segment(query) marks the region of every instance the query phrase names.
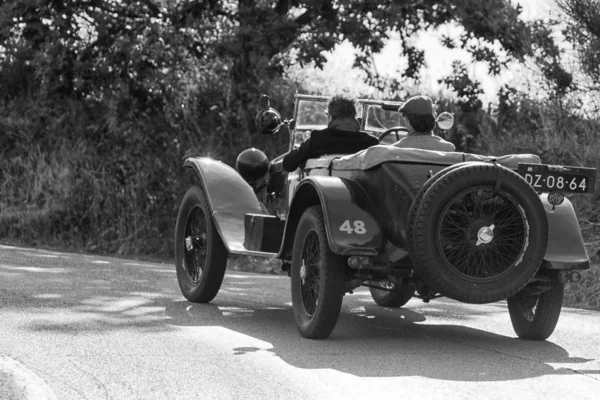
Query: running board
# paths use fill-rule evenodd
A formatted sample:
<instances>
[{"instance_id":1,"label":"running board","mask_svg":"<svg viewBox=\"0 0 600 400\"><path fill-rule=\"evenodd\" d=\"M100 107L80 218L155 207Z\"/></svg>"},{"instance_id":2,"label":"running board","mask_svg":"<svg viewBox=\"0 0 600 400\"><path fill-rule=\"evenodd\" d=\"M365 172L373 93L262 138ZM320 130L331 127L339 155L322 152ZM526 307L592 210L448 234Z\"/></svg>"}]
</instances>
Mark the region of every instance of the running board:
<instances>
[{"instance_id":1,"label":"running board","mask_svg":"<svg viewBox=\"0 0 600 400\"><path fill-rule=\"evenodd\" d=\"M249 251L261 254L271 254L276 255L281 245L285 226L285 222L276 216L265 214L246 213L244 221L244 238L243 247Z\"/></svg>"},{"instance_id":2,"label":"running board","mask_svg":"<svg viewBox=\"0 0 600 400\"><path fill-rule=\"evenodd\" d=\"M268 258L275 258L277 255L277 253L266 252L250 250L243 249L245 250L237 249L232 249L231 251L230 249L230 254L236 254L241 255L252 256Z\"/></svg>"}]
</instances>

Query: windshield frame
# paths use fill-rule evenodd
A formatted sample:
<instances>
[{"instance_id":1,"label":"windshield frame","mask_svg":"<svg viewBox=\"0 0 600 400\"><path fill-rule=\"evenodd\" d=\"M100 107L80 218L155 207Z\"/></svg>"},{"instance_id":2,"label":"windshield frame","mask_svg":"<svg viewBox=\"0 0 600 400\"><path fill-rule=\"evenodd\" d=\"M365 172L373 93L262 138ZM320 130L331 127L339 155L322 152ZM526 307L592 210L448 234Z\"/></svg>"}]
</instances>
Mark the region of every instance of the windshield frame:
<instances>
[{"instance_id":1,"label":"windshield frame","mask_svg":"<svg viewBox=\"0 0 600 400\"><path fill-rule=\"evenodd\" d=\"M327 118L324 112L327 106L328 96L302 94L296 93L293 118L294 122L293 128L291 132L290 150L297 146L307 138L312 130L317 129L323 129L327 127ZM360 123L360 129L379 137L382 133L391 128L386 126L378 127L369 125L369 108L375 106L392 116L400 106L400 102L366 99L357 99L357 118ZM302 124L302 117L298 115L303 101L319 103L316 113L322 113L324 124ZM392 127L407 126L402 124L403 118L398 113L399 124Z\"/></svg>"}]
</instances>

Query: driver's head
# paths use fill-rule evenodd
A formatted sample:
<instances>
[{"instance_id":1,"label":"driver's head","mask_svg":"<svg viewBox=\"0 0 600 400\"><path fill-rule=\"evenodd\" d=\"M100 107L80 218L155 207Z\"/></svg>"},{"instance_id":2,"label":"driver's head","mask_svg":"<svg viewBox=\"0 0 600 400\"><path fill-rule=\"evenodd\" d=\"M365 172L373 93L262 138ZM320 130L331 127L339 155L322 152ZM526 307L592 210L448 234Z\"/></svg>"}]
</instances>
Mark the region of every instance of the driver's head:
<instances>
[{"instance_id":1,"label":"driver's head","mask_svg":"<svg viewBox=\"0 0 600 400\"><path fill-rule=\"evenodd\" d=\"M357 113L356 108L356 102L353 96L342 94L338 94L330 98L327 104L327 108L328 114L332 119L341 118L355 118Z\"/></svg>"},{"instance_id":2,"label":"driver's head","mask_svg":"<svg viewBox=\"0 0 600 400\"><path fill-rule=\"evenodd\" d=\"M408 121L415 132L425 133L432 132L435 126L435 115L433 107L433 102L431 98L427 96L415 96L410 98L400 106L398 110Z\"/></svg>"}]
</instances>

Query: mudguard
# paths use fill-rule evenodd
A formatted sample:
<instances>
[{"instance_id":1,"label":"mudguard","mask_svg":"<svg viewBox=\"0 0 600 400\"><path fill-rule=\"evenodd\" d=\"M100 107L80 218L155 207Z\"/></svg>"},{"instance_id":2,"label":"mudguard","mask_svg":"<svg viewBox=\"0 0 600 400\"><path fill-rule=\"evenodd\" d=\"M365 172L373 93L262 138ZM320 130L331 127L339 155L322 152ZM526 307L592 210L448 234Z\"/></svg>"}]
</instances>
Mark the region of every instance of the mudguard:
<instances>
[{"instance_id":1,"label":"mudguard","mask_svg":"<svg viewBox=\"0 0 600 400\"><path fill-rule=\"evenodd\" d=\"M567 199L553 210L551 205L547 199L548 195L544 193L540 197L545 208L548 222L548 244L544 260L547 261L543 266L553 269L585 269L589 268L589 261L584 244L579 225L572 203Z\"/></svg>"},{"instance_id":2,"label":"mudguard","mask_svg":"<svg viewBox=\"0 0 600 400\"><path fill-rule=\"evenodd\" d=\"M276 255L273 253L266 253L248 250L244 247L245 231L245 214L263 214L260 203L253 190L243 179L236 170L224 163L208 158L187 158L184 163L185 167L193 168L197 173L208 200L217 229L229 253L265 255Z\"/></svg>"},{"instance_id":3,"label":"mudguard","mask_svg":"<svg viewBox=\"0 0 600 400\"><path fill-rule=\"evenodd\" d=\"M384 236L381 220L375 211L370 200L360 185L351 180L329 176L309 176L299 183L290 206L284 233L284 239L278 257L285 259L290 256L297 224L304 210L311 205L320 204L323 212L328 241L332 252L341 255L377 255L384 242Z\"/></svg>"}]
</instances>

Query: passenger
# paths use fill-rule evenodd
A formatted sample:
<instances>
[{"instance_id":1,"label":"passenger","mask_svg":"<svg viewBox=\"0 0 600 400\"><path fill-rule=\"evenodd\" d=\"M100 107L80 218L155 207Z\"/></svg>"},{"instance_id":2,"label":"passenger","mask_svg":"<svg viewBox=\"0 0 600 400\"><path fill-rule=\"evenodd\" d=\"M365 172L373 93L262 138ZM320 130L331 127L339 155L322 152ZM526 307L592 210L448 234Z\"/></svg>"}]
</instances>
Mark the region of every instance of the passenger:
<instances>
[{"instance_id":1,"label":"passenger","mask_svg":"<svg viewBox=\"0 0 600 400\"><path fill-rule=\"evenodd\" d=\"M302 165L309 159L318 157L327 154L352 154L379 143L378 138L360 130L360 124L356 118L356 103L353 98L345 95L336 95L329 99L325 112L328 116L328 128L312 131L309 138L302 143L298 148L292 150L285 155L282 162L283 169L290 172Z\"/></svg>"},{"instance_id":2,"label":"passenger","mask_svg":"<svg viewBox=\"0 0 600 400\"><path fill-rule=\"evenodd\" d=\"M433 131L436 123L432 99L427 96L415 96L410 98L400 106L399 111L405 118L408 122L408 127L409 131L408 136L394 143L393 146L404 148L415 148L450 152L455 150L455 145L434 134Z\"/></svg>"}]
</instances>

